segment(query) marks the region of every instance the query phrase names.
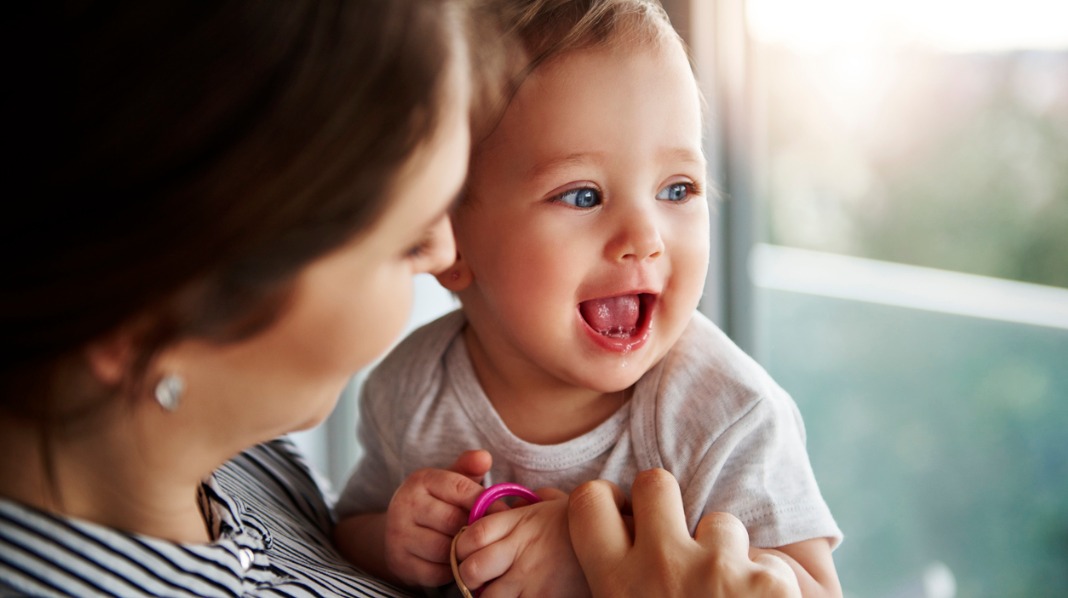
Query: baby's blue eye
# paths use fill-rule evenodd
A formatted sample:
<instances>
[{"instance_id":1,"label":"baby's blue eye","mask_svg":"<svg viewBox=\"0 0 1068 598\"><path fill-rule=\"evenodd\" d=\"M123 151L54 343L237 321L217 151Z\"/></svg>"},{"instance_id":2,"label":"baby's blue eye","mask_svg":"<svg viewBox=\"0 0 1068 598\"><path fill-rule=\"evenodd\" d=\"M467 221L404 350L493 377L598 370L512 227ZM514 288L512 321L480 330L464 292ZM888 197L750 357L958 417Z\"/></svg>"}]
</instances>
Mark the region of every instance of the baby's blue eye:
<instances>
[{"instance_id":1,"label":"baby's blue eye","mask_svg":"<svg viewBox=\"0 0 1068 598\"><path fill-rule=\"evenodd\" d=\"M688 183L675 183L667 186L659 191L656 196L656 199L670 201L682 201L687 199L692 190L692 185Z\"/></svg>"},{"instance_id":2,"label":"baby's blue eye","mask_svg":"<svg viewBox=\"0 0 1068 598\"><path fill-rule=\"evenodd\" d=\"M570 205L580 208L591 208L601 203L601 199L600 192L596 189L587 187L585 188L578 188L566 191L557 196L557 200Z\"/></svg>"}]
</instances>

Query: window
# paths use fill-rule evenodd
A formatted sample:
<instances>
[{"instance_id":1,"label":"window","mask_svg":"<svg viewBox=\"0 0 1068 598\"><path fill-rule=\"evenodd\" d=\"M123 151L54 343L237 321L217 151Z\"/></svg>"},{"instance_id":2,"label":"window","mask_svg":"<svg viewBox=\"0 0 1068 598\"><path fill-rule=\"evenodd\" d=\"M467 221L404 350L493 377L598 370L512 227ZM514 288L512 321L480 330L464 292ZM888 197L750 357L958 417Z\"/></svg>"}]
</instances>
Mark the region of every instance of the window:
<instances>
[{"instance_id":1,"label":"window","mask_svg":"<svg viewBox=\"0 0 1068 598\"><path fill-rule=\"evenodd\" d=\"M1068 369L1068 31L1068 5L1036 0L969 2L950 0L812 0L721 0L710 26L690 30L714 37L718 116L732 120L723 129L726 229L726 269L749 303L728 311L727 328L796 399L806 419L809 450L821 487L847 537L835 556L847 596L1060 596L1068 594ZM736 41L730 27L743 28L747 36Z\"/></svg>"}]
</instances>

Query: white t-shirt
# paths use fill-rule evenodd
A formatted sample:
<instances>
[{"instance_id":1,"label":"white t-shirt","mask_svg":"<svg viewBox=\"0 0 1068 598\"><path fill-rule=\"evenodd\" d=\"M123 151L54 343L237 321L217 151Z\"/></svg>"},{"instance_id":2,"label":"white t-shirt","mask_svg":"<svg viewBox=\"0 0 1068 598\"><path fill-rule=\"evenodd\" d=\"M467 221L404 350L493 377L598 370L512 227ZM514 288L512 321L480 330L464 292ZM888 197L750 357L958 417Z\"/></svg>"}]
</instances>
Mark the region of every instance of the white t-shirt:
<instances>
[{"instance_id":1,"label":"white t-shirt","mask_svg":"<svg viewBox=\"0 0 1068 598\"><path fill-rule=\"evenodd\" d=\"M394 490L416 469L449 466L462 451L481 448L493 454L493 466L483 484L514 482L531 488L554 487L568 492L587 480L606 479L628 491L637 471L662 466L678 478L691 534L703 514L720 510L734 514L747 526L753 546L774 547L827 536L835 547L843 537L819 491L806 453L804 425L794 401L771 378L704 316L696 312L679 341L659 363L638 380L631 399L594 430L560 444L536 445L512 435L479 385L463 339L464 316L457 310L413 332L376 367L362 388L358 437L365 450L337 505L339 515L386 510Z\"/></svg>"}]
</instances>

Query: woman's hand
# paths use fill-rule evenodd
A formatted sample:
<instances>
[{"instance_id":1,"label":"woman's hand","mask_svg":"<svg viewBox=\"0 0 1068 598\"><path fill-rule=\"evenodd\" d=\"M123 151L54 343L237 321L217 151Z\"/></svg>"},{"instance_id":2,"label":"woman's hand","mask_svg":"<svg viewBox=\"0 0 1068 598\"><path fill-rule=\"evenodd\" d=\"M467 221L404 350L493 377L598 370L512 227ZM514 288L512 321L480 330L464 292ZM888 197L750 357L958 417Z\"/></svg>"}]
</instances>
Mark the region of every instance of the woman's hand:
<instances>
[{"instance_id":1,"label":"woman's hand","mask_svg":"<svg viewBox=\"0 0 1068 598\"><path fill-rule=\"evenodd\" d=\"M693 539L688 534L678 483L669 472L658 469L640 472L632 487L632 525L623 513L626 507L623 493L614 485L604 481L587 482L571 493L569 504L569 525L572 544L594 596L605 597L681 596L799 598L801 594L795 574L786 562L768 553L750 559L748 534L739 520L728 513L712 513L701 519Z\"/></svg>"}]
</instances>

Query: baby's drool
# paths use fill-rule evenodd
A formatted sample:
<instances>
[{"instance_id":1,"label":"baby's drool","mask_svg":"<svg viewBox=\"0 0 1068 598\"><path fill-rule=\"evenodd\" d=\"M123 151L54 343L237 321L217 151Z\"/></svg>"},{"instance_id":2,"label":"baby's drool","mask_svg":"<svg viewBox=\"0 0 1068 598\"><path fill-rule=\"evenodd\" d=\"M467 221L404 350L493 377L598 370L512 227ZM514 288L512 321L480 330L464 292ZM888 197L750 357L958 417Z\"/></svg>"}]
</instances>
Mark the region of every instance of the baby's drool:
<instances>
[{"instance_id":1,"label":"baby's drool","mask_svg":"<svg viewBox=\"0 0 1068 598\"><path fill-rule=\"evenodd\" d=\"M640 301L637 295L622 296L585 301L580 304L580 313L589 326L604 336L616 338L628 338L636 333L640 315Z\"/></svg>"}]
</instances>

